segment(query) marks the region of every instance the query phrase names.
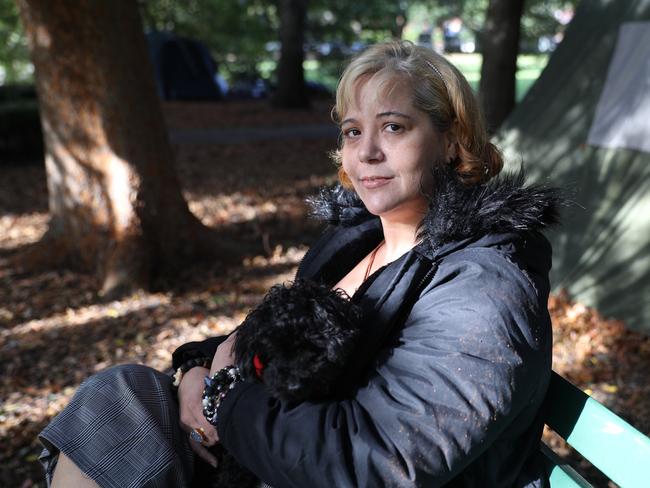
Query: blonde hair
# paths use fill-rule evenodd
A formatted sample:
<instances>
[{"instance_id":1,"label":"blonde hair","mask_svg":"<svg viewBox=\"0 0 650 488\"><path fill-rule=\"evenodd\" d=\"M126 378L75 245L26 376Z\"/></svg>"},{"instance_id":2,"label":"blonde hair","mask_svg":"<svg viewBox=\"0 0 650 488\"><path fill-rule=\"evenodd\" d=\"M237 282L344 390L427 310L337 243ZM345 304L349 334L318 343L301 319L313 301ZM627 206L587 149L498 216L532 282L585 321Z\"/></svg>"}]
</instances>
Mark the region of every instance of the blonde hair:
<instances>
[{"instance_id":1,"label":"blonde hair","mask_svg":"<svg viewBox=\"0 0 650 488\"><path fill-rule=\"evenodd\" d=\"M499 151L489 140L481 110L470 86L459 70L443 57L430 49L418 46L408 41L393 41L374 45L368 48L350 62L342 74L336 93L336 104L332 110L332 116L336 124L340 122L353 102L357 83L362 78L377 79L381 89L391 90L405 86L404 81L409 84L413 94L413 103L416 108L428 114L437 130L442 133L451 130L457 139L457 158L451 162L461 181L469 185L486 181L500 172L503 166L503 160ZM332 158L339 167L339 179L344 186L351 188L351 183L341 165L340 144L338 149L331 154Z\"/></svg>"}]
</instances>

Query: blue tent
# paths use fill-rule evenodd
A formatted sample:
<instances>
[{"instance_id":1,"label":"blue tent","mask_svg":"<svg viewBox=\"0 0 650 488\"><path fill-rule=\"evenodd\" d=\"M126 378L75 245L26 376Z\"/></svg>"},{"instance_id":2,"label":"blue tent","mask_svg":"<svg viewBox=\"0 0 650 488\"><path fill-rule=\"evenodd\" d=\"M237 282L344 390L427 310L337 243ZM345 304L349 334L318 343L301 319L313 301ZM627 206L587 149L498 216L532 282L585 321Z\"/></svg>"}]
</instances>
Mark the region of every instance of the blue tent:
<instances>
[{"instance_id":1,"label":"blue tent","mask_svg":"<svg viewBox=\"0 0 650 488\"><path fill-rule=\"evenodd\" d=\"M172 33L166 32L151 32L146 34L151 60L160 97L165 100L222 100L223 95L216 80L217 70L217 64L212 57L207 47L200 41L179 37Z\"/></svg>"}]
</instances>

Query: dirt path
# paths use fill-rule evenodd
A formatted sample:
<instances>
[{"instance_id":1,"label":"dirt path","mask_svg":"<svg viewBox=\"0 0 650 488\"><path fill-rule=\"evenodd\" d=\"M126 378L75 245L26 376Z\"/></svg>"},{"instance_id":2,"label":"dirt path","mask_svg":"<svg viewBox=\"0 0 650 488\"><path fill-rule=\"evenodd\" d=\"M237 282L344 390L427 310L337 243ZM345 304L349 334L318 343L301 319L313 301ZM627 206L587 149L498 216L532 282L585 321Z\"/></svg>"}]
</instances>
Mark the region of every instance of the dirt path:
<instances>
[{"instance_id":1,"label":"dirt path","mask_svg":"<svg viewBox=\"0 0 650 488\"><path fill-rule=\"evenodd\" d=\"M331 139L335 144L338 128L332 124L316 124L314 125L288 126L276 128L245 128L223 129L215 128L195 129L171 129L169 133L172 144L234 144L251 143L263 141L274 141L292 139L308 140L313 139Z\"/></svg>"}]
</instances>

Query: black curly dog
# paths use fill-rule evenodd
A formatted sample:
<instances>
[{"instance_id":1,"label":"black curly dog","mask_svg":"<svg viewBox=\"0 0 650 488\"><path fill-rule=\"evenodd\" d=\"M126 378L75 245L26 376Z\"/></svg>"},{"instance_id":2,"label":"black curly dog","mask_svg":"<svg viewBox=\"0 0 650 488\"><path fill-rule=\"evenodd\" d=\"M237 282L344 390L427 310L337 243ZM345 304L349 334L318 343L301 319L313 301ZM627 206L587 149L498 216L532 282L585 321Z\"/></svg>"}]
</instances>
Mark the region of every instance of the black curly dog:
<instances>
[{"instance_id":1,"label":"black curly dog","mask_svg":"<svg viewBox=\"0 0 650 488\"><path fill-rule=\"evenodd\" d=\"M260 305L253 309L238 328L234 348L235 361L244 380L262 382L271 395L285 402L295 402L324 399L335 395L339 386L338 381L354 352L360 336L360 310L342 290L333 290L323 285L305 280L296 280L293 284L273 286ZM219 467L209 475L209 485L215 488L259 486L259 480L249 471L240 465L222 447L218 451Z\"/></svg>"}]
</instances>

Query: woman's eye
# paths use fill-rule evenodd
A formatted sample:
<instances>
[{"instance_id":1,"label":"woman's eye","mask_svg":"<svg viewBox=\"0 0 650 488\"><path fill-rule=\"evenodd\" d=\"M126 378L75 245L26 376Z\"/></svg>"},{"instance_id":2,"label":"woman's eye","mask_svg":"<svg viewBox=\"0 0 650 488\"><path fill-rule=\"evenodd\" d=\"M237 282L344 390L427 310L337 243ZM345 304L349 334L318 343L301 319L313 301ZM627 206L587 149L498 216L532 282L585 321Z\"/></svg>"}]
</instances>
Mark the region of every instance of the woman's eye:
<instances>
[{"instance_id":1,"label":"woman's eye","mask_svg":"<svg viewBox=\"0 0 650 488\"><path fill-rule=\"evenodd\" d=\"M354 128L351 128L343 130L343 134L345 138L354 137L360 135L360 131L358 129Z\"/></svg>"},{"instance_id":2,"label":"woman's eye","mask_svg":"<svg viewBox=\"0 0 650 488\"><path fill-rule=\"evenodd\" d=\"M397 132L401 131L402 127L401 125L393 123L390 123L385 126L385 128L390 132Z\"/></svg>"}]
</instances>

